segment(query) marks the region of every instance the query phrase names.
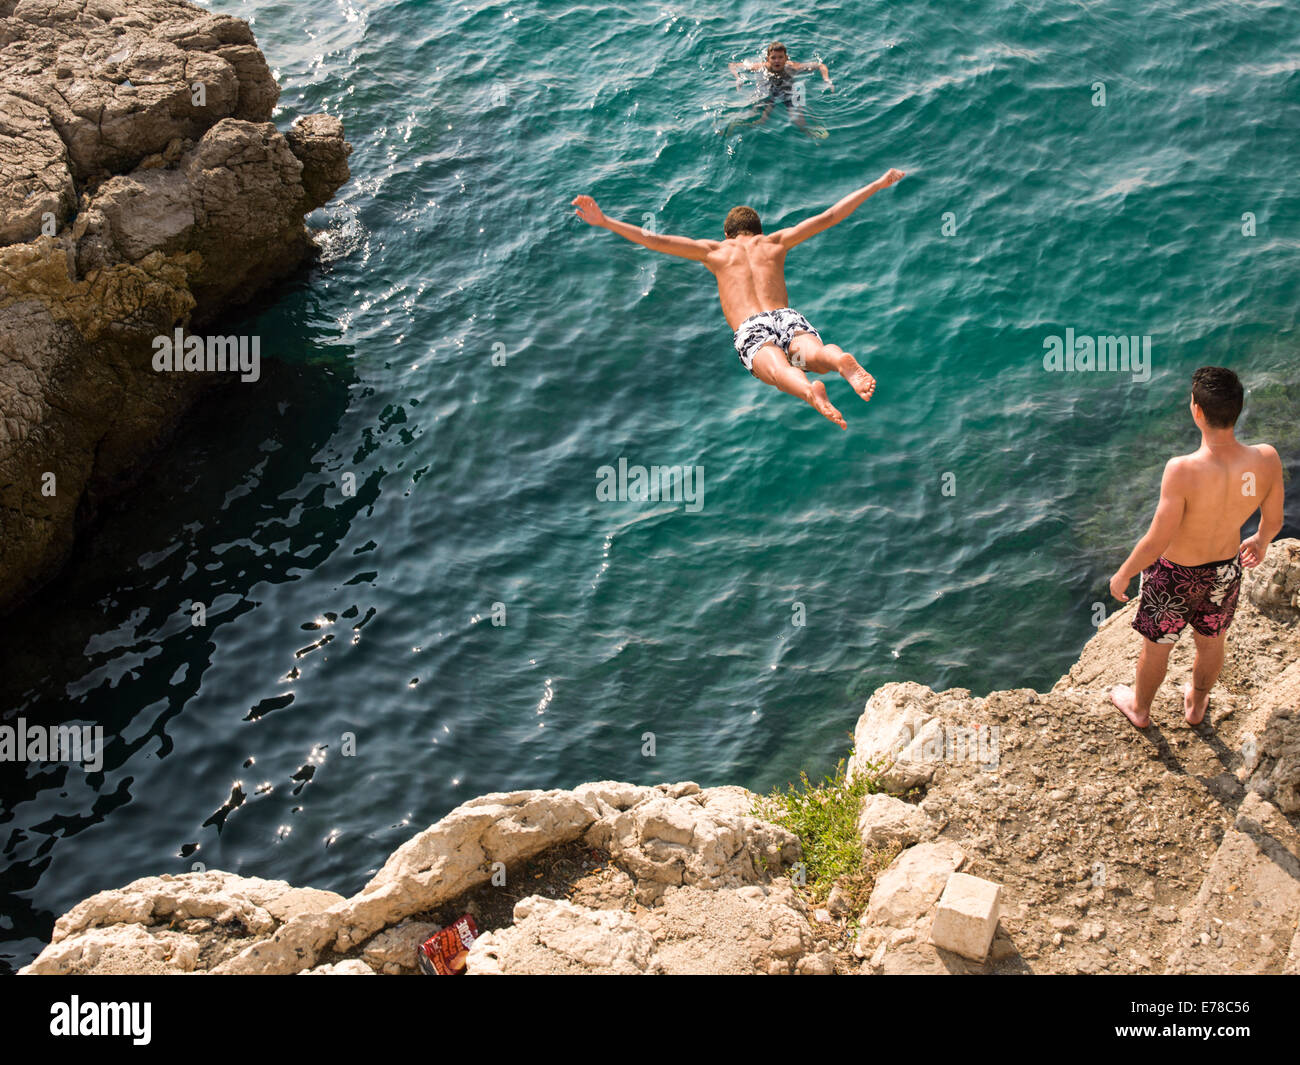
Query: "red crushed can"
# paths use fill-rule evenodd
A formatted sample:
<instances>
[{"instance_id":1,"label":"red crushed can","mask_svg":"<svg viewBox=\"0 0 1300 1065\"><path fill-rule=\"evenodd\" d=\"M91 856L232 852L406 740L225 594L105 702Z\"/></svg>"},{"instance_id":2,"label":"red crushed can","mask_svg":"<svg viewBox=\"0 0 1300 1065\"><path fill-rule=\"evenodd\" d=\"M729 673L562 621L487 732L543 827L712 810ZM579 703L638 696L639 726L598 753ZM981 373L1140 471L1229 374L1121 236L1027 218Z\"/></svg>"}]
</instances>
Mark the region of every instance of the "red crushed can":
<instances>
[{"instance_id":1,"label":"red crushed can","mask_svg":"<svg viewBox=\"0 0 1300 1065\"><path fill-rule=\"evenodd\" d=\"M476 922L467 914L427 938L417 949L417 962L422 972L428 975L460 975L465 972L468 951L478 936Z\"/></svg>"}]
</instances>

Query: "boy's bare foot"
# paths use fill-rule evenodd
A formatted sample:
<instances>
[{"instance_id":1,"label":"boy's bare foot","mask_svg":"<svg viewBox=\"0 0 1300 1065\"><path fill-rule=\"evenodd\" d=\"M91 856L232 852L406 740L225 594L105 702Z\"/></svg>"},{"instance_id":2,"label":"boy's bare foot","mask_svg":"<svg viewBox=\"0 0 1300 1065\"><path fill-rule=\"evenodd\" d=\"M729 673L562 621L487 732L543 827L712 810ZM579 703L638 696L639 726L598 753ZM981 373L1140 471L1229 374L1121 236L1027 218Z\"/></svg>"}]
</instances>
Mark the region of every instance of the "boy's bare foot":
<instances>
[{"instance_id":1,"label":"boy's bare foot","mask_svg":"<svg viewBox=\"0 0 1300 1065\"><path fill-rule=\"evenodd\" d=\"M839 373L850 385L863 401L869 401L872 397L876 384L875 379L849 354L845 353L840 363Z\"/></svg>"},{"instance_id":2,"label":"boy's bare foot","mask_svg":"<svg viewBox=\"0 0 1300 1065\"><path fill-rule=\"evenodd\" d=\"M841 414L829 401L824 384L820 381L810 381L807 400L818 412L842 429L846 429L847 425Z\"/></svg>"},{"instance_id":3,"label":"boy's bare foot","mask_svg":"<svg viewBox=\"0 0 1300 1065\"><path fill-rule=\"evenodd\" d=\"M1145 729L1150 725L1149 714L1140 717L1137 710L1135 691L1128 685L1115 685L1111 691L1111 701L1126 717L1136 728Z\"/></svg>"},{"instance_id":4,"label":"boy's bare foot","mask_svg":"<svg viewBox=\"0 0 1300 1065\"><path fill-rule=\"evenodd\" d=\"M1207 692L1202 700L1196 700L1193 684L1189 682L1184 685L1184 692L1185 718L1190 725L1199 725L1204 719L1208 706L1209 693Z\"/></svg>"}]
</instances>

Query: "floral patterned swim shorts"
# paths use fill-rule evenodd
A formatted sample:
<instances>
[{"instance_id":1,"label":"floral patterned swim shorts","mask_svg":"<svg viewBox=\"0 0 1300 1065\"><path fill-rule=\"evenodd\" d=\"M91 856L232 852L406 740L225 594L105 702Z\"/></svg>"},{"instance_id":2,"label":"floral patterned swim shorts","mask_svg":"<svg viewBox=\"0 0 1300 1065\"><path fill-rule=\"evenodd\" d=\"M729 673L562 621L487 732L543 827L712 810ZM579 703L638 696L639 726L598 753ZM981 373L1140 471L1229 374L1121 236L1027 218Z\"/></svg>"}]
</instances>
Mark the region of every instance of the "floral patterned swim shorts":
<instances>
[{"instance_id":1,"label":"floral patterned swim shorts","mask_svg":"<svg viewBox=\"0 0 1300 1065\"><path fill-rule=\"evenodd\" d=\"M1172 563L1162 557L1141 573L1140 600L1132 627L1153 643L1174 644L1187 624L1200 634L1212 638L1225 631L1231 623L1238 600L1243 570L1239 559L1235 558L1193 566L1185 566Z\"/></svg>"},{"instance_id":2,"label":"floral patterned swim shorts","mask_svg":"<svg viewBox=\"0 0 1300 1065\"><path fill-rule=\"evenodd\" d=\"M790 344L796 335L806 333L819 340L819 334L802 314L788 307L758 313L744 320L734 332L733 345L744 368L753 374L753 360L759 349L769 343L777 344L788 357Z\"/></svg>"}]
</instances>

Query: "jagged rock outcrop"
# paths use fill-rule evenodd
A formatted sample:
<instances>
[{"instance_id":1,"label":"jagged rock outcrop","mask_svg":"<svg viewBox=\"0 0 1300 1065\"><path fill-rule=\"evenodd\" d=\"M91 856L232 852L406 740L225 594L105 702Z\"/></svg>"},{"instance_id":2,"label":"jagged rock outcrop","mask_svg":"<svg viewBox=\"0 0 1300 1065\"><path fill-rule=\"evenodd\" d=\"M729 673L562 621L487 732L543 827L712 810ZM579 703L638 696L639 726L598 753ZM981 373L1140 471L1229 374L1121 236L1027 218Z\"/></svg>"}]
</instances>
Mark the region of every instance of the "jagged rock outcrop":
<instances>
[{"instance_id":1,"label":"jagged rock outcrop","mask_svg":"<svg viewBox=\"0 0 1300 1065\"><path fill-rule=\"evenodd\" d=\"M857 827L863 846L868 849L881 849L894 845L907 846L915 843L937 831L937 827L920 807L885 793L876 793L865 796L859 815Z\"/></svg>"},{"instance_id":2,"label":"jagged rock outcrop","mask_svg":"<svg viewBox=\"0 0 1300 1065\"><path fill-rule=\"evenodd\" d=\"M951 875L962 868L967 855L956 845L942 840L918 845L905 850L878 879L862 918L854 951L857 956L868 959L870 970L885 974L941 974L953 970L938 950L929 943L934 909Z\"/></svg>"},{"instance_id":3,"label":"jagged rock outcrop","mask_svg":"<svg viewBox=\"0 0 1300 1065\"><path fill-rule=\"evenodd\" d=\"M94 973L144 971L192 972L200 966L209 967L236 951L246 940L268 936L280 925L298 915L318 911L343 900L336 893L215 871L143 878L119 889L102 892L81 902L56 922L51 944L26 971L36 974ZM139 970L132 970L131 958L137 958Z\"/></svg>"},{"instance_id":4,"label":"jagged rock outcrop","mask_svg":"<svg viewBox=\"0 0 1300 1065\"><path fill-rule=\"evenodd\" d=\"M440 928L436 923L411 920L406 920L376 935L366 943L360 959L375 972L387 975L413 974L417 969L417 948Z\"/></svg>"},{"instance_id":5,"label":"jagged rock outcrop","mask_svg":"<svg viewBox=\"0 0 1300 1065\"><path fill-rule=\"evenodd\" d=\"M54 574L101 500L121 489L207 385L230 374L156 372L152 340L181 328L203 329L300 265L313 246L302 219L329 199L349 175L341 122L325 114L303 117L286 136L269 121L280 91L244 20L207 12L183 0L0 0L0 611L9 609Z\"/></svg>"},{"instance_id":6,"label":"jagged rock outcrop","mask_svg":"<svg viewBox=\"0 0 1300 1065\"><path fill-rule=\"evenodd\" d=\"M735 786L702 790L692 782L652 787L602 781L568 791L502 793L472 799L400 847L362 890L347 900L327 892L294 892L288 885L211 872L149 878L87 898L57 922L52 943L25 973L105 972L101 959L108 956L119 972L134 955L144 971L250 973L347 972L334 963L352 959L377 973L415 972L415 947L439 926L419 917L476 890L513 892L521 862L572 843L609 848L607 875L574 900L523 899L513 907L518 928L488 936L472 959L471 972L613 971L687 971L700 964L685 932L711 926L730 967L738 971L793 971L814 944L806 919L782 874L800 859L799 842L790 832L751 816L755 796ZM637 896L660 903L655 910L639 905L634 922L623 907ZM612 865L615 852L627 863L623 869ZM737 937L737 913L748 932Z\"/></svg>"},{"instance_id":7,"label":"jagged rock outcrop","mask_svg":"<svg viewBox=\"0 0 1300 1065\"><path fill-rule=\"evenodd\" d=\"M481 936L469 953L468 971L471 975L696 974L747 975L829 974L835 967L832 953L818 949L808 915L785 877L767 883L737 887L667 887L652 908L598 908L532 896L515 905L512 926Z\"/></svg>"},{"instance_id":8,"label":"jagged rock outcrop","mask_svg":"<svg viewBox=\"0 0 1300 1065\"><path fill-rule=\"evenodd\" d=\"M85 900L57 922L53 942L25 972L412 973L416 944L464 911L476 916L484 933L468 954L469 974L599 973L931 974L997 972L1300 972L1300 820L1293 804L1300 778L1294 731L1300 690L1300 612L1285 589L1300 586L1300 542L1272 546L1267 564L1248 574L1221 682L1204 723L1192 730L1182 718L1181 686L1191 669L1191 640L1177 647L1147 730L1137 731L1108 701L1111 684L1131 681L1138 645L1131 602L1106 621L1053 691L936 692L917 684L890 684L873 694L858 723L853 771L905 783L906 795L867 795L857 827L884 867L859 913L837 886L820 909L797 886L801 845L788 831L754 816L757 797L740 788L598 782L570 790L486 795L462 805L400 847L362 890L348 899L217 873L152 878ZM937 948L929 941L935 908L949 876L958 870L1002 885L1001 915L987 960L978 963Z\"/></svg>"},{"instance_id":9,"label":"jagged rock outcrop","mask_svg":"<svg viewBox=\"0 0 1300 1065\"><path fill-rule=\"evenodd\" d=\"M1286 540L1271 545L1266 557L1252 573L1246 589L1247 596L1255 606L1266 609L1300 609L1300 541Z\"/></svg>"},{"instance_id":10,"label":"jagged rock outcrop","mask_svg":"<svg viewBox=\"0 0 1300 1065\"><path fill-rule=\"evenodd\" d=\"M961 691L935 693L919 684L890 684L874 693L859 723L854 761L860 772L868 761L890 767L884 775L910 787L924 822L917 837L936 841L905 849L878 881L854 947L870 972L1282 972L1300 922L1300 838L1292 805L1300 782L1295 726L1300 687L1300 611L1293 603L1300 580L1300 543L1291 539L1273 544L1264 563L1247 575L1220 684L1212 696L1207 721L1193 730L1182 717L1182 685L1188 680L1194 648L1190 637L1179 642L1146 730L1135 730L1110 703L1112 685L1132 682L1140 640L1130 627L1136 601L1107 618L1051 692L1005 691L978 698ZM981 965L938 950L927 939L932 910L928 901L899 916L885 891L914 856L941 842L955 843L967 857L961 869L1004 886L1002 917L989 960ZM904 876L916 899L937 898L937 877Z\"/></svg>"},{"instance_id":11,"label":"jagged rock outcrop","mask_svg":"<svg viewBox=\"0 0 1300 1065\"><path fill-rule=\"evenodd\" d=\"M798 859L790 833L750 818L754 797L740 788L729 787L701 793L698 802L682 802L672 794L650 799L597 823L585 836L592 845L609 852L611 859L635 878L637 900L649 905L662 896L668 887L681 885L713 889L759 883L767 878L760 866L779 870Z\"/></svg>"},{"instance_id":12,"label":"jagged rock outcrop","mask_svg":"<svg viewBox=\"0 0 1300 1065\"><path fill-rule=\"evenodd\" d=\"M653 939L627 912L619 910L592 910L564 901L531 896L515 904L512 926L498 933L489 932L474 943L466 967L471 974L486 975L519 974L582 975L596 972L615 975L638 975L663 973Z\"/></svg>"},{"instance_id":13,"label":"jagged rock outcrop","mask_svg":"<svg viewBox=\"0 0 1300 1065\"><path fill-rule=\"evenodd\" d=\"M1270 700L1276 707L1264 722L1261 735L1256 739L1248 735L1243 745L1249 789L1275 804L1285 815L1300 816L1300 660L1290 666L1274 683L1270 690Z\"/></svg>"},{"instance_id":14,"label":"jagged rock outcrop","mask_svg":"<svg viewBox=\"0 0 1300 1065\"><path fill-rule=\"evenodd\" d=\"M1226 832L1197 893L1179 914L1167 971L1179 973L1282 973L1295 946L1300 943L1300 832L1271 804L1249 791L1241 805L1231 828Z\"/></svg>"}]
</instances>

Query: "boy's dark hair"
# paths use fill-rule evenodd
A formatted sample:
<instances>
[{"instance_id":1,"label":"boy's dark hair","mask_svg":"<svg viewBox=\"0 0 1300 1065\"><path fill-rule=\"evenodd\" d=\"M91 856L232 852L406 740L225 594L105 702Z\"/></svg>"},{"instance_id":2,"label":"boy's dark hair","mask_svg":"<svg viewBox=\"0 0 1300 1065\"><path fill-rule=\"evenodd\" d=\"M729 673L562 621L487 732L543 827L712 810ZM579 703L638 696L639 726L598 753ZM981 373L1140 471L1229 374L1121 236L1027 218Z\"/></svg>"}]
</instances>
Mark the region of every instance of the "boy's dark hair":
<instances>
[{"instance_id":1,"label":"boy's dark hair","mask_svg":"<svg viewBox=\"0 0 1300 1065\"><path fill-rule=\"evenodd\" d=\"M768 45L767 54L770 56L772 52L778 50L784 52L788 55L788 52L785 45L779 41L775 41Z\"/></svg>"},{"instance_id":2,"label":"boy's dark hair","mask_svg":"<svg viewBox=\"0 0 1300 1065\"><path fill-rule=\"evenodd\" d=\"M741 233L762 234L761 221L757 213L753 208L746 206L736 206L729 211L724 222L724 236L729 239Z\"/></svg>"},{"instance_id":3,"label":"boy's dark hair","mask_svg":"<svg viewBox=\"0 0 1300 1065\"><path fill-rule=\"evenodd\" d=\"M1193 375L1192 398L1202 410L1209 425L1214 428L1233 428L1243 407L1244 389L1237 375L1232 370L1222 367L1208 366L1199 368Z\"/></svg>"}]
</instances>

